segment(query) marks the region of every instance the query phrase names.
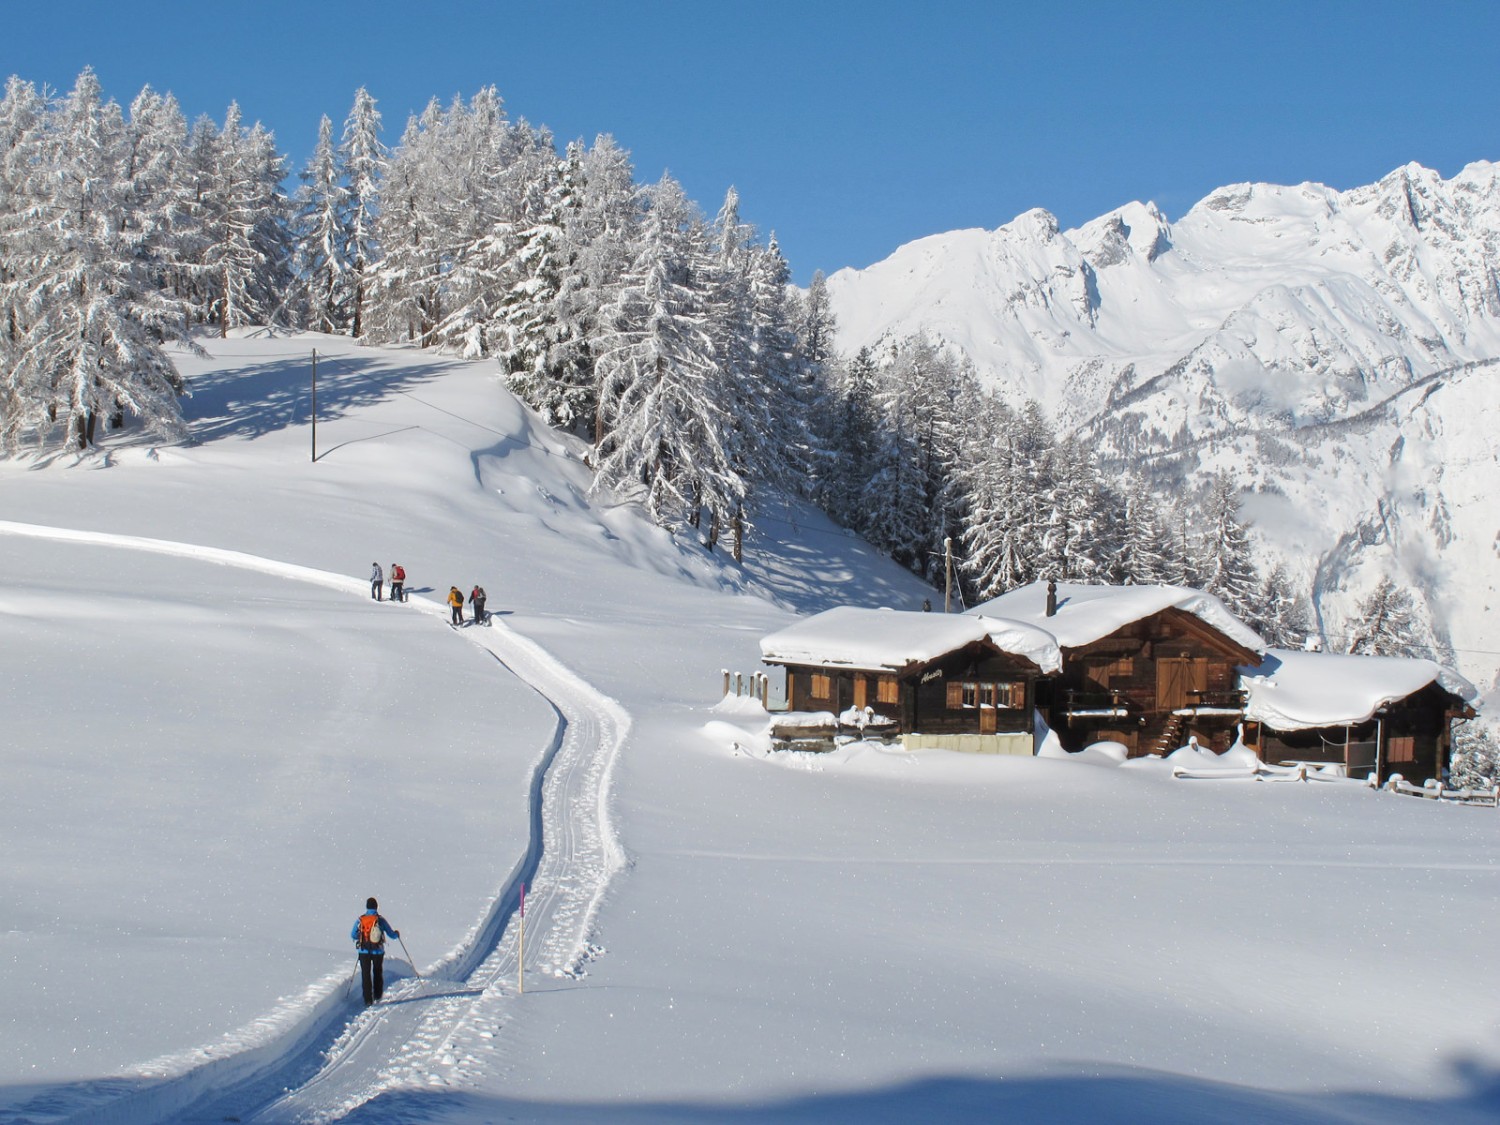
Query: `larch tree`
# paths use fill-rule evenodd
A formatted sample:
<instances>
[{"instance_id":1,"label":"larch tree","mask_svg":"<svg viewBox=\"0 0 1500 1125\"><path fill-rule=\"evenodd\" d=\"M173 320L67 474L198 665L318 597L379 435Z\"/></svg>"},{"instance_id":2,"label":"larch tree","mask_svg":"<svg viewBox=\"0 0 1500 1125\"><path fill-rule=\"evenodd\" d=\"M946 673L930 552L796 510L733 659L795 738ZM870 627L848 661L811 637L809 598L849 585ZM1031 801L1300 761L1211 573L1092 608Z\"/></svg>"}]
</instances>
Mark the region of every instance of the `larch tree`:
<instances>
[{"instance_id":1,"label":"larch tree","mask_svg":"<svg viewBox=\"0 0 1500 1125\"><path fill-rule=\"evenodd\" d=\"M1382 576L1372 591L1362 600L1349 624L1346 652L1353 654L1392 656L1426 655L1426 638L1418 634L1414 604L1410 591L1397 585L1387 576Z\"/></svg>"},{"instance_id":2,"label":"larch tree","mask_svg":"<svg viewBox=\"0 0 1500 1125\"><path fill-rule=\"evenodd\" d=\"M45 435L55 421L62 424L63 440L80 451L94 444L100 418L133 416L158 435L174 439L184 432L177 397L183 385L163 345L188 338L186 307L159 286L159 256L170 236L170 198L149 185L143 168L131 179L131 149L120 107L104 100L96 76L85 69L70 92L46 116L28 179L19 186L31 219L24 237L12 241L7 305L19 304L23 319L3 373L3 444L13 450L26 429Z\"/></svg>"},{"instance_id":3,"label":"larch tree","mask_svg":"<svg viewBox=\"0 0 1500 1125\"><path fill-rule=\"evenodd\" d=\"M331 120L325 115L321 118L317 143L307 168L302 174L303 186L300 192L296 229L299 246L307 325L315 331L333 333L343 331L349 323L352 301L350 291L349 234L343 222L347 213L347 195L333 142Z\"/></svg>"},{"instance_id":4,"label":"larch tree","mask_svg":"<svg viewBox=\"0 0 1500 1125\"><path fill-rule=\"evenodd\" d=\"M725 437L729 427L714 349L709 290L704 283L710 256L704 224L674 179L667 175L650 189L638 251L607 314L608 326L601 337L599 358L602 429L596 441L596 487L640 488L644 506L653 518L665 523L684 523L699 506L721 519L731 516L744 502L747 486L734 467Z\"/></svg>"},{"instance_id":5,"label":"larch tree","mask_svg":"<svg viewBox=\"0 0 1500 1125\"><path fill-rule=\"evenodd\" d=\"M387 152L380 139L381 119L374 99L363 86L356 91L351 111L345 121L338 155L342 164L344 191L341 224L345 239L344 250L348 273L349 331L357 340L365 335L365 310L368 299L369 275L380 255L376 236L381 184L385 173Z\"/></svg>"}]
</instances>

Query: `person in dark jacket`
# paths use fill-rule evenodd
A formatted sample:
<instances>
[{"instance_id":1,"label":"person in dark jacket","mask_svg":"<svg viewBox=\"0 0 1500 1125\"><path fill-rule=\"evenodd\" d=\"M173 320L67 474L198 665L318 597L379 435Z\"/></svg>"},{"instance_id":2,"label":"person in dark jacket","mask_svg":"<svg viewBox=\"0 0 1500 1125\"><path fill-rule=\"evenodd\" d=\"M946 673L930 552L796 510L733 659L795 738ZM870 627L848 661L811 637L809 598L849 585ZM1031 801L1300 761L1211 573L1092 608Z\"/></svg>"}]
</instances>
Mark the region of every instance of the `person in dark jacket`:
<instances>
[{"instance_id":1,"label":"person in dark jacket","mask_svg":"<svg viewBox=\"0 0 1500 1125\"><path fill-rule=\"evenodd\" d=\"M383 976L384 943L387 937L399 940L401 935L379 914L377 901L373 896L367 899L365 912L357 919L350 933L358 951L364 1003L367 1007L382 998L384 985Z\"/></svg>"},{"instance_id":2,"label":"person in dark jacket","mask_svg":"<svg viewBox=\"0 0 1500 1125\"><path fill-rule=\"evenodd\" d=\"M482 625L487 623L485 608L487 596L482 586L476 584L470 593L469 601L473 608L474 618L474 623Z\"/></svg>"}]
</instances>

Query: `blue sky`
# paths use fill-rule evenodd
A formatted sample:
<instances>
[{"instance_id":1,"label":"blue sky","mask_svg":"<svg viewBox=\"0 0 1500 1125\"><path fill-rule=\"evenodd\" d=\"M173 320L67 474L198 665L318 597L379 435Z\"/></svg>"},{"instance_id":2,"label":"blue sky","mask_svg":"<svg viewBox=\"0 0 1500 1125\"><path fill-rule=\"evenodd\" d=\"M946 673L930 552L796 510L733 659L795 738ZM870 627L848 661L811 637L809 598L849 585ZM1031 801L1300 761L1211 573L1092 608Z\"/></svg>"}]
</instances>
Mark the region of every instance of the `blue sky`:
<instances>
[{"instance_id":1,"label":"blue sky","mask_svg":"<svg viewBox=\"0 0 1500 1125\"><path fill-rule=\"evenodd\" d=\"M174 92L190 115L221 117L231 98L271 129L297 169L307 160L323 112L340 125L360 84L377 98L390 144L432 95L444 101L494 83L512 115L550 126L560 142L608 131L633 154L639 180L670 170L709 213L736 184L745 218L776 233L801 283L815 270L868 265L915 237L960 227L995 227L1038 205L1071 227L1132 199L1154 200L1174 219L1218 185L1246 180L1356 186L1414 160L1450 176L1473 159L1500 159L1499 3L1388 0L1140 2L911 3L841 0L673 3L654 0L531 0L527 3L371 2L55 3L7 4L0 18L0 71L65 90L85 64L93 66L111 97L126 103L145 84Z\"/></svg>"}]
</instances>

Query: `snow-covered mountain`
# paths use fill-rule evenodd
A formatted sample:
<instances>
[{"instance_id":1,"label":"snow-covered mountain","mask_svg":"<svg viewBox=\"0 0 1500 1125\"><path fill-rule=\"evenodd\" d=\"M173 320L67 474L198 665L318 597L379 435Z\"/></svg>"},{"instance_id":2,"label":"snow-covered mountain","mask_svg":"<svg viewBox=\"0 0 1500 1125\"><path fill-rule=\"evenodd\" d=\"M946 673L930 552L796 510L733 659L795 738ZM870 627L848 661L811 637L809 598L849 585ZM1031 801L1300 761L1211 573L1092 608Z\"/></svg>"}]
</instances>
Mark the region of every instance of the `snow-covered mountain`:
<instances>
[{"instance_id":1,"label":"snow-covered mountain","mask_svg":"<svg viewBox=\"0 0 1500 1125\"><path fill-rule=\"evenodd\" d=\"M1485 500L1500 484L1495 440L1500 406L1490 388L1500 351L1500 165L1479 161L1449 180L1412 163L1372 185L1342 192L1320 185L1240 184L1215 191L1174 224L1152 204L1132 203L1068 232L1046 210L1032 210L994 231L963 230L917 240L867 269L839 271L827 280L845 351L922 331L964 350L987 383L1012 399L1036 398L1066 428L1094 436L1103 455L1153 467L1164 482L1227 468L1246 482L1246 509L1266 543L1305 583L1330 645L1337 646L1353 605L1382 573L1418 590L1439 641L1469 674L1491 683L1500 664L1500 589L1494 576L1500 529Z\"/></svg>"}]
</instances>

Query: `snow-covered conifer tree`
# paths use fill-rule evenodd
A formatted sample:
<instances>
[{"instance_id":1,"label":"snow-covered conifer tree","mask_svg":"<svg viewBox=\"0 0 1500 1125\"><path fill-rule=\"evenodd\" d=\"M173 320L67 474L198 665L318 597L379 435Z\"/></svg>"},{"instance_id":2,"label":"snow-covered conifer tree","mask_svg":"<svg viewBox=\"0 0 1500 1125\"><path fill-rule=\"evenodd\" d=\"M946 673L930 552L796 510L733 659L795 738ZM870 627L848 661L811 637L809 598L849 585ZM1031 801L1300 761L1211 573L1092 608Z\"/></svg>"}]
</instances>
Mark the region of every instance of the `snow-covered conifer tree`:
<instances>
[{"instance_id":1,"label":"snow-covered conifer tree","mask_svg":"<svg viewBox=\"0 0 1500 1125\"><path fill-rule=\"evenodd\" d=\"M433 99L420 117L412 116L392 157L382 186L381 207L376 223L376 239L381 249L381 260L371 272L369 332L382 341L416 341L425 347L434 343L434 332L442 311L442 215L436 188L441 169L437 154L437 130L442 120L441 106Z\"/></svg>"},{"instance_id":2,"label":"snow-covered conifer tree","mask_svg":"<svg viewBox=\"0 0 1500 1125\"><path fill-rule=\"evenodd\" d=\"M330 334L342 331L349 322L348 310L352 302L349 286L348 233L344 226L347 196L333 143L331 120L325 115L321 118L317 143L307 169L302 173L303 187L300 193L296 232L301 255L308 328Z\"/></svg>"},{"instance_id":3,"label":"snow-covered conifer tree","mask_svg":"<svg viewBox=\"0 0 1500 1125\"><path fill-rule=\"evenodd\" d=\"M706 276L710 265L705 226L675 180L667 176L651 189L638 252L625 276L600 340L599 365L602 428L596 446L596 487L642 486L645 509L663 523L684 522L700 507L724 521L742 508L747 486L734 467L725 437L730 427L715 357Z\"/></svg>"},{"instance_id":4,"label":"snow-covered conifer tree","mask_svg":"<svg viewBox=\"0 0 1500 1125\"><path fill-rule=\"evenodd\" d=\"M1454 731L1453 747L1451 752L1449 784L1455 789L1492 789L1500 785L1500 745L1487 728L1471 721L1459 724Z\"/></svg>"},{"instance_id":5,"label":"snow-covered conifer tree","mask_svg":"<svg viewBox=\"0 0 1500 1125\"><path fill-rule=\"evenodd\" d=\"M1202 512L1203 525L1199 540L1200 554L1196 565L1200 587L1221 599L1241 620L1253 615L1259 583L1254 564L1252 548L1246 528L1239 518L1239 489L1227 475L1221 473L1212 478Z\"/></svg>"},{"instance_id":6,"label":"snow-covered conifer tree","mask_svg":"<svg viewBox=\"0 0 1500 1125\"><path fill-rule=\"evenodd\" d=\"M163 219L170 204L149 186L144 165L132 165L133 150L119 106L104 99L96 76L85 69L70 93L45 115L32 158L16 184L30 220L23 234L8 228L6 306L23 310L0 380L0 441L11 450L28 429L42 436L60 421L64 440L79 450L94 444L98 419L129 414L162 436L175 437L183 431L176 396L182 385L163 344L187 337L185 306L159 288L160 256L171 226Z\"/></svg>"},{"instance_id":7,"label":"snow-covered conifer tree","mask_svg":"<svg viewBox=\"0 0 1500 1125\"><path fill-rule=\"evenodd\" d=\"M1266 575L1244 620L1273 646L1284 648L1302 648L1312 627L1306 602L1296 591L1284 565L1278 563Z\"/></svg>"},{"instance_id":8,"label":"snow-covered conifer tree","mask_svg":"<svg viewBox=\"0 0 1500 1125\"><path fill-rule=\"evenodd\" d=\"M279 187L285 172L283 159L275 150L273 136L258 123L246 130L238 104L232 103L220 134L217 171L208 206L208 244L204 262L210 297L210 317L224 336L230 328L276 321L290 286L290 243L287 224L287 202Z\"/></svg>"},{"instance_id":9,"label":"snow-covered conifer tree","mask_svg":"<svg viewBox=\"0 0 1500 1125\"><path fill-rule=\"evenodd\" d=\"M1419 635L1415 618L1414 604L1409 590L1399 587L1389 577L1383 576L1368 596L1361 601L1355 614L1349 623L1346 651L1352 654L1398 656L1430 656L1427 636Z\"/></svg>"},{"instance_id":10,"label":"snow-covered conifer tree","mask_svg":"<svg viewBox=\"0 0 1500 1125\"><path fill-rule=\"evenodd\" d=\"M341 161L344 180L343 212L340 225L344 233L344 251L348 269L349 311L349 331L357 339L365 335L365 308L368 299L369 275L379 256L376 234L381 184L386 165L386 150L380 139L381 118L374 99L364 87L359 87L345 122L338 154Z\"/></svg>"}]
</instances>

